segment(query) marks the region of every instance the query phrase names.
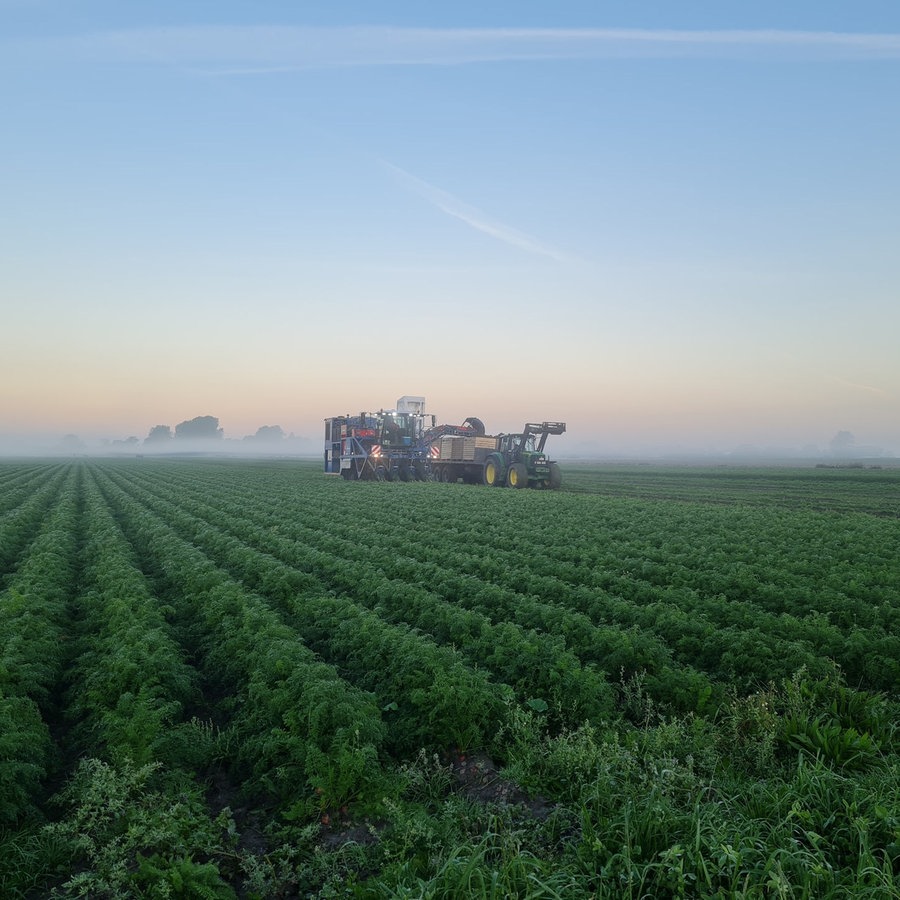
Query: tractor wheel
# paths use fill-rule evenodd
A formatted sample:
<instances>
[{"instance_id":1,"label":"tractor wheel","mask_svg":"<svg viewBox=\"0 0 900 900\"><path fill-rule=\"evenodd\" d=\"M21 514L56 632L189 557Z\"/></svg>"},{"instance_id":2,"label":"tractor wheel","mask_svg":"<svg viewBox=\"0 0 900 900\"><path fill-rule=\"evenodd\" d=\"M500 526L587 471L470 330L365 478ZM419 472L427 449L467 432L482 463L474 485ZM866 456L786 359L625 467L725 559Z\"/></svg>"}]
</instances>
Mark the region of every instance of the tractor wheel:
<instances>
[{"instance_id":1,"label":"tractor wheel","mask_svg":"<svg viewBox=\"0 0 900 900\"><path fill-rule=\"evenodd\" d=\"M556 490L560 488L562 483L562 474L558 464L554 462L549 464L549 478L548 485L550 489Z\"/></svg>"},{"instance_id":2,"label":"tractor wheel","mask_svg":"<svg viewBox=\"0 0 900 900\"><path fill-rule=\"evenodd\" d=\"M375 471L375 476L376 480L381 481L391 481L391 476L389 470L383 465L378 465Z\"/></svg>"},{"instance_id":3,"label":"tractor wheel","mask_svg":"<svg viewBox=\"0 0 900 900\"><path fill-rule=\"evenodd\" d=\"M448 465L443 467L441 471L441 481L444 483L455 483L456 481L455 474L451 466Z\"/></svg>"},{"instance_id":4,"label":"tractor wheel","mask_svg":"<svg viewBox=\"0 0 900 900\"><path fill-rule=\"evenodd\" d=\"M500 468L496 459L489 459L485 462L483 477L484 484L488 486L499 486L502 482Z\"/></svg>"},{"instance_id":5,"label":"tractor wheel","mask_svg":"<svg viewBox=\"0 0 900 900\"><path fill-rule=\"evenodd\" d=\"M512 488L519 489L526 488L528 483L527 470L526 466L521 463L513 463L510 467L507 473L507 485Z\"/></svg>"}]
</instances>

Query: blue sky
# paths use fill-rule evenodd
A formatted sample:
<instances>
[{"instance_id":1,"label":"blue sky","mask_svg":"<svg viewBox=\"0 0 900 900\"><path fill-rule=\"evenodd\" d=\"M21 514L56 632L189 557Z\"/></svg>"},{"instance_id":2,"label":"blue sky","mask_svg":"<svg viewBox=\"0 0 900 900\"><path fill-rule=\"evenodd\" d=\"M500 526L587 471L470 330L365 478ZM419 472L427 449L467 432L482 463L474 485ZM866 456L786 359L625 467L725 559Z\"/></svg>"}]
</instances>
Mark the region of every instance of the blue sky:
<instances>
[{"instance_id":1,"label":"blue sky","mask_svg":"<svg viewBox=\"0 0 900 900\"><path fill-rule=\"evenodd\" d=\"M317 441L324 416L391 405L402 394L422 395L442 422L476 415L497 432L543 417L569 422L558 452L727 451L741 445L825 448L838 430L850 430L860 444L900 452L900 176L900 4L891 3L339 3L120 3L0 0L0 102L4 111L0 174L0 277L4 325L0 339L0 440L75 432L88 439L145 436L152 426L215 414L230 438L270 423Z\"/></svg>"}]
</instances>

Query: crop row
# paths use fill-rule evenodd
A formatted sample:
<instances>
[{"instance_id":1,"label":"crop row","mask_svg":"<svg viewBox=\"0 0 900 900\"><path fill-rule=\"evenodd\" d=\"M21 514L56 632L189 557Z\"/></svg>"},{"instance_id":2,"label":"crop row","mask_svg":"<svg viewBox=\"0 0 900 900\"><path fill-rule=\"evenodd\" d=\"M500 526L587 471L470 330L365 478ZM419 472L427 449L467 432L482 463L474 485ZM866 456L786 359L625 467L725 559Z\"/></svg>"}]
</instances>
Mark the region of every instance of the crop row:
<instances>
[{"instance_id":1,"label":"crop row","mask_svg":"<svg viewBox=\"0 0 900 900\"><path fill-rule=\"evenodd\" d=\"M671 502L738 507L786 508L793 511L800 510L867 514L897 518L900 514L900 497L897 493L897 473L889 469L774 468L770 466L759 468L717 467L713 470L688 467L600 465L570 462L566 466L566 491L597 493L605 498L624 497Z\"/></svg>"},{"instance_id":2,"label":"crop row","mask_svg":"<svg viewBox=\"0 0 900 900\"><path fill-rule=\"evenodd\" d=\"M85 539L81 557L81 588L75 604L79 636L73 666L66 713L73 724L72 741L80 752L106 756L114 762L127 758L140 765L167 757L166 746L173 728L183 721L185 709L196 703L199 692L195 670L186 663L183 649L166 621L164 608L153 595L128 543L115 522L92 477L85 478L83 513Z\"/></svg>"},{"instance_id":3,"label":"crop row","mask_svg":"<svg viewBox=\"0 0 900 900\"><path fill-rule=\"evenodd\" d=\"M28 548L27 556L10 576L0 598L0 765L0 823L14 822L29 811L56 760L56 749L48 724L65 663L72 587L75 579L78 542L78 474L71 469L64 474L55 505L43 521L41 529ZM47 495L40 492L39 505L45 503ZM46 486L52 495L57 485Z\"/></svg>"},{"instance_id":4,"label":"crop row","mask_svg":"<svg viewBox=\"0 0 900 900\"><path fill-rule=\"evenodd\" d=\"M285 802L303 803L316 787L328 798L346 797L361 791L377 769L376 760L385 733L379 710L370 695L345 683L333 667L321 662L259 597L243 588L147 508L130 497L102 474L98 479L106 499L127 535L144 547L145 564L162 574L167 601L196 636L202 672L231 708L231 728L237 737L239 762L250 778Z\"/></svg>"},{"instance_id":5,"label":"crop row","mask_svg":"<svg viewBox=\"0 0 900 900\"><path fill-rule=\"evenodd\" d=\"M291 591L278 600L285 631L337 667L345 679L376 696L391 724L387 742L394 754L411 755L422 745L438 747L486 743L497 730L504 710L503 692L481 672L471 667L458 649L438 645L407 626L385 622L377 614L343 598L315 590L300 594ZM190 502L183 498L180 504L155 499L142 488L129 501L141 505L146 515L165 522L171 533L208 569L214 569L224 577L226 569L240 577L248 571L247 560L258 560L258 583L282 575L274 558L260 554L233 537L221 532L211 520L198 518L185 511ZM277 614L259 597L258 601L274 619ZM123 497L131 485L117 479ZM306 582L306 586L318 587L317 581Z\"/></svg>"},{"instance_id":6,"label":"crop row","mask_svg":"<svg viewBox=\"0 0 900 900\"><path fill-rule=\"evenodd\" d=\"M0 579L13 570L17 559L40 529L48 511L58 498L66 478L65 470L55 469L49 472L32 473L18 491L10 491L10 496L6 497L9 507L0 517Z\"/></svg>"},{"instance_id":7,"label":"crop row","mask_svg":"<svg viewBox=\"0 0 900 900\"><path fill-rule=\"evenodd\" d=\"M26 499L49 477L53 474L60 474L63 467L50 464L38 463L28 465L0 466L0 517L18 506Z\"/></svg>"},{"instance_id":8,"label":"crop row","mask_svg":"<svg viewBox=\"0 0 900 900\"><path fill-rule=\"evenodd\" d=\"M342 485L330 483L318 490L319 504L305 504L299 516L296 490L277 491L248 477L234 479L221 469L215 495L260 526L278 527L278 535L367 566L396 581L422 584L439 597L483 615L566 636L567 645L585 663L595 663L609 672L612 660L629 671L642 666L652 677L666 669L669 699L684 703L694 690L679 689L668 671L700 669L711 679L750 689L775 677L787 677L802 666L818 672L825 656L837 660L851 679L875 689L893 689L900 681L896 567L888 559L890 521L853 516L842 520L837 538L833 519L812 513L791 519L784 511L732 510L729 522L753 536L746 551L735 548L720 511L693 507L668 510L663 521L660 505L597 504L584 497L533 495L474 505L462 492L434 486L404 486L402 495L377 485L364 500L376 529L342 495ZM467 529L450 528L421 501L427 491L441 491L441 507L451 511L442 518L457 524L453 511L465 501ZM852 582L836 573L818 574L831 553L855 556ZM520 505L552 525L531 530L516 524ZM625 635L613 652L606 652L596 629L615 629ZM175 467L162 478L179 494L193 489ZM159 490L159 472L141 484ZM791 525L804 529L800 535L785 536ZM775 534L760 542L766 523ZM806 544L816 541L819 552L811 555ZM772 564L767 572L754 551ZM202 483L192 490L202 496Z\"/></svg>"},{"instance_id":9,"label":"crop row","mask_svg":"<svg viewBox=\"0 0 900 900\"><path fill-rule=\"evenodd\" d=\"M755 511L740 534L743 511L732 511L730 531L721 512L698 509L674 511L632 504L617 515L629 515L615 526L594 524L601 505L603 519L616 513L613 505L575 501L578 525L562 500L551 509L544 495L527 499L550 525L514 535L502 514L491 523L472 510L471 532L488 536L479 549L466 548L466 537L425 526L409 556L432 544L438 554L457 552L457 558L474 575L590 614L662 635L678 658L702 668L715 679L751 686L768 677L786 675L802 665L811 665L810 656L827 655L839 660L850 678L876 688L893 689L900 683L898 626L900 622L900 574L892 561L896 536L896 523L855 516L836 522L830 517L806 515L785 522L762 544L756 536L784 518L781 510L774 518ZM811 555L830 571L820 578L807 562ZM351 522L344 526L356 540L366 541L363 530ZM385 511L386 526L378 532L391 534L391 511ZM682 557L675 553L673 536L681 541ZM398 519L394 540L402 537ZM740 560L747 553L752 564Z\"/></svg>"},{"instance_id":10,"label":"crop row","mask_svg":"<svg viewBox=\"0 0 900 900\"><path fill-rule=\"evenodd\" d=\"M192 857L218 846L222 825L215 822L190 769L190 751L201 731L182 721L183 709L196 698L196 680L165 620L165 610L148 591L145 578L84 465L68 466L38 535L22 553L6 590L0 596L0 824L7 826L0 835L0 892L4 896L45 895L54 884L53 896L144 896L142 886L157 885L163 897L181 889L191 896L233 896L229 893L192 893L192 886L226 889L215 864L194 862ZM62 783L62 789L48 799L51 790ZM43 821L52 808L53 822ZM163 760L171 767L160 773Z\"/></svg>"},{"instance_id":11,"label":"crop row","mask_svg":"<svg viewBox=\"0 0 900 900\"><path fill-rule=\"evenodd\" d=\"M503 610L492 610L493 617L441 596L416 582L384 574L382 567L391 565L388 558L381 566L372 564L362 548L325 535L306 533L307 540L297 539L289 522L275 532L268 525L255 523L245 507L239 518L180 490L177 495L156 483L140 484L140 496L164 514L176 518L191 540L225 563L242 579L289 609L299 603L322 603L316 594L336 593L394 625L415 627L442 645L458 647L469 663L487 671L499 682L511 686L520 700L547 698L556 707L565 708L570 726L590 718L598 722L612 713L611 687L597 668L582 665L576 655L566 647L563 634L523 627L511 615L508 622L502 619ZM584 621L597 659L604 659L612 676L616 677L624 659L614 654L630 638L613 628L602 632ZM316 648L324 647L317 631Z\"/></svg>"}]
</instances>

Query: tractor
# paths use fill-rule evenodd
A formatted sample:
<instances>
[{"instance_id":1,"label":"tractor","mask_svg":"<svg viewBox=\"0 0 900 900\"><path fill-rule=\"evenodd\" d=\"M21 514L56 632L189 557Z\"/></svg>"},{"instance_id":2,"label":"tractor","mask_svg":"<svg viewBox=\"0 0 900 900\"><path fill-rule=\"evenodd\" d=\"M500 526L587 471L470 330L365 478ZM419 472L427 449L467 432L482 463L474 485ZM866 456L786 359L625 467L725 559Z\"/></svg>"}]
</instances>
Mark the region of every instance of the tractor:
<instances>
[{"instance_id":1,"label":"tractor","mask_svg":"<svg viewBox=\"0 0 900 900\"><path fill-rule=\"evenodd\" d=\"M561 435L566 431L565 423L553 422L527 423L522 433L498 435L496 449L485 457L483 472L483 480L486 485L493 486L507 485L517 489L528 487L558 489L561 485L561 472L557 463L548 459L543 451L549 435Z\"/></svg>"}]
</instances>

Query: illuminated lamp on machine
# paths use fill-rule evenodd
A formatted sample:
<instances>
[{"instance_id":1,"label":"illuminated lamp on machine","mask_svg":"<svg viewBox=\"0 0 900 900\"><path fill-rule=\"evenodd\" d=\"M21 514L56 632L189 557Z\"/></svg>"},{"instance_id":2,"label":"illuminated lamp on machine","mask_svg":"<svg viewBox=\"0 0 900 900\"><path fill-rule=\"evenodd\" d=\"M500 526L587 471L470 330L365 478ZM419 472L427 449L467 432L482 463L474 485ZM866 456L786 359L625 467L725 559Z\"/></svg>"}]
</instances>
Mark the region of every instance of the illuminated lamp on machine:
<instances>
[{"instance_id":1,"label":"illuminated lamp on machine","mask_svg":"<svg viewBox=\"0 0 900 900\"><path fill-rule=\"evenodd\" d=\"M380 458L382 450L381 446L376 444L372 446L370 453L371 456L375 458Z\"/></svg>"},{"instance_id":2,"label":"illuminated lamp on machine","mask_svg":"<svg viewBox=\"0 0 900 900\"><path fill-rule=\"evenodd\" d=\"M440 458L440 447L434 443L430 448L430 456L432 459L436 459Z\"/></svg>"}]
</instances>

